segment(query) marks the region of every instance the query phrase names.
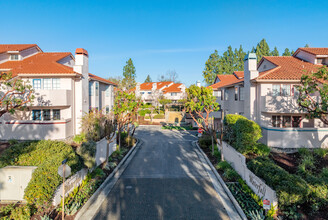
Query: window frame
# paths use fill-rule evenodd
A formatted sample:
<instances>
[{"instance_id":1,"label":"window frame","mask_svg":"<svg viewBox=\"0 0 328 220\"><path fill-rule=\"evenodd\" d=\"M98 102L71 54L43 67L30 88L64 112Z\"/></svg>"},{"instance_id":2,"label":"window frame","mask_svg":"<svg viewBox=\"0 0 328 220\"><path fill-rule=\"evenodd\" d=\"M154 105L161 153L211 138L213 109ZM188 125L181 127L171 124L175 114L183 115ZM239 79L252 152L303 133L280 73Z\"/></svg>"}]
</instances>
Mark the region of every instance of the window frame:
<instances>
[{"instance_id":1,"label":"window frame","mask_svg":"<svg viewBox=\"0 0 328 220\"><path fill-rule=\"evenodd\" d=\"M110 91L110 86L107 86L105 93L105 97L110 97L110 92L109 89Z\"/></svg>"},{"instance_id":2,"label":"window frame","mask_svg":"<svg viewBox=\"0 0 328 220\"><path fill-rule=\"evenodd\" d=\"M18 61L19 59L19 54L10 54L10 61ZM13 59L13 56L17 57L17 59Z\"/></svg>"},{"instance_id":3,"label":"window frame","mask_svg":"<svg viewBox=\"0 0 328 220\"><path fill-rule=\"evenodd\" d=\"M49 109L43 109L42 112L42 120L45 121L50 121L51 119L51 110ZM46 113L47 112L50 114L46 115Z\"/></svg>"},{"instance_id":4,"label":"window frame","mask_svg":"<svg viewBox=\"0 0 328 220\"><path fill-rule=\"evenodd\" d=\"M52 88L53 90L57 90L61 89L61 82L60 78L53 78L52 81Z\"/></svg>"},{"instance_id":5,"label":"window frame","mask_svg":"<svg viewBox=\"0 0 328 220\"><path fill-rule=\"evenodd\" d=\"M43 81L43 89L46 90L52 90L53 86L52 78L44 78ZM47 86L51 85L50 86L50 87Z\"/></svg>"},{"instance_id":6,"label":"window frame","mask_svg":"<svg viewBox=\"0 0 328 220\"><path fill-rule=\"evenodd\" d=\"M245 100L244 87L239 87L239 99L240 101L244 101Z\"/></svg>"},{"instance_id":7,"label":"window frame","mask_svg":"<svg viewBox=\"0 0 328 220\"><path fill-rule=\"evenodd\" d=\"M281 84L272 84L272 96L281 96ZM277 90L273 87L276 87L274 86L279 87L276 94L275 90L276 91Z\"/></svg>"},{"instance_id":8,"label":"window frame","mask_svg":"<svg viewBox=\"0 0 328 220\"><path fill-rule=\"evenodd\" d=\"M239 99L239 89L238 88L240 87L234 87L234 91L235 101L238 101Z\"/></svg>"},{"instance_id":9,"label":"window frame","mask_svg":"<svg viewBox=\"0 0 328 220\"><path fill-rule=\"evenodd\" d=\"M92 81L90 81L89 84L89 96L94 96L94 85Z\"/></svg>"},{"instance_id":10,"label":"window frame","mask_svg":"<svg viewBox=\"0 0 328 220\"><path fill-rule=\"evenodd\" d=\"M281 96L286 96L284 97L291 96L291 85L289 84L282 84L281 87ZM284 92L287 91L289 91L289 95L288 92ZM286 89L287 87L287 90Z\"/></svg>"},{"instance_id":11,"label":"window frame","mask_svg":"<svg viewBox=\"0 0 328 220\"><path fill-rule=\"evenodd\" d=\"M41 90L42 88L42 80L40 79L33 79L32 82L34 91L35 90ZM36 88L35 85L36 85L35 82L39 82L40 88Z\"/></svg>"},{"instance_id":12,"label":"window frame","mask_svg":"<svg viewBox=\"0 0 328 220\"><path fill-rule=\"evenodd\" d=\"M33 109L32 112L32 120L35 121L41 121L42 117L42 114L40 109ZM36 112L39 114L37 119L36 117Z\"/></svg>"},{"instance_id":13,"label":"window frame","mask_svg":"<svg viewBox=\"0 0 328 220\"><path fill-rule=\"evenodd\" d=\"M53 109L52 111L53 115L52 113L52 119L55 120L61 120L61 114L60 109Z\"/></svg>"}]
</instances>

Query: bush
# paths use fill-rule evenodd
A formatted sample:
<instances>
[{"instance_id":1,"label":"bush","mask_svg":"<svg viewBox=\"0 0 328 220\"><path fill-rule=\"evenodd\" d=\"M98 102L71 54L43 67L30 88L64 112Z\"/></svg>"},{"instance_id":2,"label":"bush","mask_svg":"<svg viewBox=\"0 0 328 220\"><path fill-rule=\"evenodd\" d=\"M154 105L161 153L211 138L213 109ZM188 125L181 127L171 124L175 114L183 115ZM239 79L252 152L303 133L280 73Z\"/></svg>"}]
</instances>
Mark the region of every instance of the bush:
<instances>
[{"instance_id":1,"label":"bush","mask_svg":"<svg viewBox=\"0 0 328 220\"><path fill-rule=\"evenodd\" d=\"M94 110L96 111L91 111L90 113L86 114L82 117L82 133L84 133L87 140L96 141L96 142L102 139L105 135L105 125L106 115L102 114L102 111L98 111Z\"/></svg>"},{"instance_id":2,"label":"bush","mask_svg":"<svg viewBox=\"0 0 328 220\"><path fill-rule=\"evenodd\" d=\"M155 119L163 119L166 117L162 114L157 114L159 115L156 115L152 118Z\"/></svg>"},{"instance_id":3,"label":"bush","mask_svg":"<svg viewBox=\"0 0 328 220\"><path fill-rule=\"evenodd\" d=\"M82 144L82 143L87 141L86 136L84 133L80 133L82 134L76 135L74 136L73 141L77 144Z\"/></svg>"},{"instance_id":4,"label":"bush","mask_svg":"<svg viewBox=\"0 0 328 220\"><path fill-rule=\"evenodd\" d=\"M238 119L246 119L245 117L240 115L229 114L225 116L223 121L224 127L224 134L223 139L229 143L229 144L233 143L236 139L236 135L234 131L234 126Z\"/></svg>"},{"instance_id":5,"label":"bush","mask_svg":"<svg viewBox=\"0 0 328 220\"><path fill-rule=\"evenodd\" d=\"M15 204L11 204L4 206L0 208L0 218L11 214L11 213L15 208Z\"/></svg>"},{"instance_id":6,"label":"bush","mask_svg":"<svg viewBox=\"0 0 328 220\"><path fill-rule=\"evenodd\" d=\"M227 169L232 169L231 165L226 161L222 161L220 162L216 165L216 169L218 170L225 171Z\"/></svg>"},{"instance_id":7,"label":"bush","mask_svg":"<svg viewBox=\"0 0 328 220\"><path fill-rule=\"evenodd\" d=\"M68 159L67 163L72 169L72 173L74 173L82 167L79 158L75 153L71 146L59 141L41 140L43 141L23 142L14 145L4 151L0 158L0 167L11 165L22 166L37 166L38 168L33 172L32 177L26 188L24 197L30 204L34 203L38 207L45 205L49 205L48 203L52 197L54 192L61 182L62 178L57 173L59 167L64 159Z\"/></svg>"},{"instance_id":8,"label":"bush","mask_svg":"<svg viewBox=\"0 0 328 220\"><path fill-rule=\"evenodd\" d=\"M226 169L225 170L223 176L229 181L237 181L240 177L238 173L233 169L232 168L228 168Z\"/></svg>"},{"instance_id":9,"label":"bush","mask_svg":"<svg viewBox=\"0 0 328 220\"><path fill-rule=\"evenodd\" d=\"M83 160L84 166L90 169L96 165L95 157L96 155L96 143L92 141L87 141L89 142L83 142L81 146L77 148L77 153Z\"/></svg>"},{"instance_id":10,"label":"bush","mask_svg":"<svg viewBox=\"0 0 328 220\"><path fill-rule=\"evenodd\" d=\"M33 208L29 205L22 205L24 206L19 206L12 210L10 215L10 219L21 220L29 220L30 218L33 214Z\"/></svg>"},{"instance_id":11,"label":"bush","mask_svg":"<svg viewBox=\"0 0 328 220\"><path fill-rule=\"evenodd\" d=\"M236 122L233 128L234 133L236 136L236 141L235 145L238 151L243 154L244 153L253 149L253 148L257 143L258 140L262 137L261 130L260 126L256 123L253 121L249 120L245 118L239 118Z\"/></svg>"},{"instance_id":12,"label":"bush","mask_svg":"<svg viewBox=\"0 0 328 220\"><path fill-rule=\"evenodd\" d=\"M286 207L295 204L301 204L305 202L310 192L308 184L299 176L290 174L282 168L277 165L272 161L267 158L259 157L252 160L247 163L247 167L252 171L253 171L255 175L263 179L266 183L268 185L274 189L277 193L279 203L282 207Z\"/></svg>"},{"instance_id":13,"label":"bush","mask_svg":"<svg viewBox=\"0 0 328 220\"><path fill-rule=\"evenodd\" d=\"M311 156L312 154L310 150L306 148L300 148L298 151L298 152L302 157L307 156Z\"/></svg>"},{"instance_id":14,"label":"bush","mask_svg":"<svg viewBox=\"0 0 328 220\"><path fill-rule=\"evenodd\" d=\"M253 148L252 150L251 148L251 152L257 155L258 156L263 157L267 157L270 153L271 149L266 145L261 143L256 143Z\"/></svg>"},{"instance_id":15,"label":"bush","mask_svg":"<svg viewBox=\"0 0 328 220\"><path fill-rule=\"evenodd\" d=\"M212 140L211 136L205 134L203 135L199 138L199 143L200 147L205 148L210 147L212 144Z\"/></svg>"},{"instance_id":16,"label":"bush","mask_svg":"<svg viewBox=\"0 0 328 220\"><path fill-rule=\"evenodd\" d=\"M324 158L325 157L328 155L328 149L318 148L319 149L314 149L314 153L320 157Z\"/></svg>"}]
</instances>

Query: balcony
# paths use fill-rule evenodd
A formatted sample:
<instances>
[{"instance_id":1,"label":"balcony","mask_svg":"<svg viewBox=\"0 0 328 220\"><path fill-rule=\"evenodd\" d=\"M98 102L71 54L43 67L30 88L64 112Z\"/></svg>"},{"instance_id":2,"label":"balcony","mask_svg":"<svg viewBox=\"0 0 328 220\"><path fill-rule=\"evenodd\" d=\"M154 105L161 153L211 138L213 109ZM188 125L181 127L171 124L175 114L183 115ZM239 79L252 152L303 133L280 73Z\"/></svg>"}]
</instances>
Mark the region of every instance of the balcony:
<instances>
[{"instance_id":1,"label":"balcony","mask_svg":"<svg viewBox=\"0 0 328 220\"><path fill-rule=\"evenodd\" d=\"M261 96L261 110L262 112L277 113L302 113L302 111L300 111L299 106L297 102L297 97L295 96L276 96L269 95L265 96Z\"/></svg>"},{"instance_id":2,"label":"balcony","mask_svg":"<svg viewBox=\"0 0 328 220\"><path fill-rule=\"evenodd\" d=\"M71 102L72 98L72 91L70 90L36 90L34 94L35 95L34 104L32 105L37 106L68 106L72 104Z\"/></svg>"}]
</instances>

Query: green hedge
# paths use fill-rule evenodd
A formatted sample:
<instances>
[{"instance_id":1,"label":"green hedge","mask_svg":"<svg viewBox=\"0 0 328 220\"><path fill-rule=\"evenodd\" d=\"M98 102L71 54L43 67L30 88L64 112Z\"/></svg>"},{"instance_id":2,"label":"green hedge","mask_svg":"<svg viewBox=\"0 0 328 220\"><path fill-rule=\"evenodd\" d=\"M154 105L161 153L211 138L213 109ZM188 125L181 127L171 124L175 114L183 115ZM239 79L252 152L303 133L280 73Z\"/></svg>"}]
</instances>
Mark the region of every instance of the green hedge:
<instances>
[{"instance_id":1,"label":"green hedge","mask_svg":"<svg viewBox=\"0 0 328 220\"><path fill-rule=\"evenodd\" d=\"M259 177L263 179L267 185L271 187L276 190L279 202L280 207L285 207L293 205L301 204L305 202L310 194L310 190L307 182L300 177L296 175L290 174L285 170L279 166L274 163L270 158L259 157L252 160L247 163L247 167Z\"/></svg>"},{"instance_id":2,"label":"green hedge","mask_svg":"<svg viewBox=\"0 0 328 220\"><path fill-rule=\"evenodd\" d=\"M63 142L57 141L41 140L43 141L29 141L15 144L3 152L3 153L0 157L0 168L10 165L23 166L37 166L38 168L33 172L31 180L26 188L24 197L29 203L33 203L39 208L43 206L50 205L49 203L56 189L62 183L62 178L57 173L59 167L64 159L68 159L67 163L72 169L72 174L81 169L82 167L82 163L79 158L75 153L71 146L68 145Z\"/></svg>"},{"instance_id":3,"label":"green hedge","mask_svg":"<svg viewBox=\"0 0 328 220\"><path fill-rule=\"evenodd\" d=\"M163 119L166 117L162 114L158 114L154 116L153 119Z\"/></svg>"}]
</instances>

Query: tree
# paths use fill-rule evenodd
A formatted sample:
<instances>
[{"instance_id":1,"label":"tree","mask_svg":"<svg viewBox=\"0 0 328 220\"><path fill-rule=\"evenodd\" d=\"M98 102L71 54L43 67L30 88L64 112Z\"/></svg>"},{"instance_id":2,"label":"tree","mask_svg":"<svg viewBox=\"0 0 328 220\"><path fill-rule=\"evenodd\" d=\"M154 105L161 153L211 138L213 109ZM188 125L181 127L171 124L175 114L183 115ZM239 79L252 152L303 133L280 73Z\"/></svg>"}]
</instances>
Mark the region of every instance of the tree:
<instances>
[{"instance_id":1,"label":"tree","mask_svg":"<svg viewBox=\"0 0 328 220\"><path fill-rule=\"evenodd\" d=\"M122 80L123 80L122 76L112 76L114 77L110 77L107 79L117 84L118 86L118 88L122 88Z\"/></svg>"},{"instance_id":2,"label":"tree","mask_svg":"<svg viewBox=\"0 0 328 220\"><path fill-rule=\"evenodd\" d=\"M263 39L257 44L255 51L257 56L258 62L262 59L263 56L270 56L270 50L269 46L266 41L267 40Z\"/></svg>"},{"instance_id":3,"label":"tree","mask_svg":"<svg viewBox=\"0 0 328 220\"><path fill-rule=\"evenodd\" d=\"M279 56L279 52L276 46L275 48L274 46L274 50L270 52L272 53L269 55L274 56Z\"/></svg>"},{"instance_id":4,"label":"tree","mask_svg":"<svg viewBox=\"0 0 328 220\"><path fill-rule=\"evenodd\" d=\"M186 91L187 93L187 97L186 104L185 102L187 112L191 115L192 119L197 123L198 127L209 133L210 133L209 126L210 112L214 112L219 110L219 105L216 101L216 97L213 95L213 91L211 87L199 87L195 85L191 85ZM200 118L201 119L203 123L201 123L196 119Z\"/></svg>"},{"instance_id":5,"label":"tree","mask_svg":"<svg viewBox=\"0 0 328 220\"><path fill-rule=\"evenodd\" d=\"M291 56L292 54L288 48L286 48L282 55L283 56Z\"/></svg>"},{"instance_id":6,"label":"tree","mask_svg":"<svg viewBox=\"0 0 328 220\"><path fill-rule=\"evenodd\" d=\"M118 138L119 142L116 150L120 150L121 140L121 133L126 125L130 126L128 125L136 118L141 102L139 98L137 98L134 92L121 91L117 91L115 97L115 104L113 108L114 116L115 119L117 124L118 132ZM128 131L128 136L129 134L129 129L127 129Z\"/></svg>"},{"instance_id":7,"label":"tree","mask_svg":"<svg viewBox=\"0 0 328 220\"><path fill-rule=\"evenodd\" d=\"M129 58L129 59L126 63L126 64L123 68L123 77L122 83L123 87L127 90L129 90L135 87L136 85L136 70L134 66L133 62L131 58Z\"/></svg>"},{"instance_id":8,"label":"tree","mask_svg":"<svg viewBox=\"0 0 328 220\"><path fill-rule=\"evenodd\" d=\"M302 111L309 113L307 117L311 119L316 118L320 119L324 124L328 125L328 82L327 84L328 78L328 71L326 67L321 67L317 72L304 74L301 78L301 85L296 88L299 92L298 103ZM314 93L318 97L313 96Z\"/></svg>"},{"instance_id":9,"label":"tree","mask_svg":"<svg viewBox=\"0 0 328 220\"><path fill-rule=\"evenodd\" d=\"M34 99L34 92L31 85L29 83L22 80L17 77L12 77L11 73L4 72L0 72L0 117L6 113L14 114L16 110L23 110L28 106L26 105L31 104Z\"/></svg>"},{"instance_id":10,"label":"tree","mask_svg":"<svg viewBox=\"0 0 328 220\"><path fill-rule=\"evenodd\" d=\"M152 82L152 80L150 76L151 75L148 75L144 82L147 83L148 82Z\"/></svg>"},{"instance_id":11,"label":"tree","mask_svg":"<svg viewBox=\"0 0 328 220\"><path fill-rule=\"evenodd\" d=\"M307 44L303 47L308 48L309 46L309 44Z\"/></svg>"},{"instance_id":12,"label":"tree","mask_svg":"<svg viewBox=\"0 0 328 220\"><path fill-rule=\"evenodd\" d=\"M117 122L112 114L108 114L106 118L105 117L104 126L104 134L107 141L106 154L106 158L104 163L103 166L104 167L107 165L109 156L109 145L114 141L117 128Z\"/></svg>"},{"instance_id":13,"label":"tree","mask_svg":"<svg viewBox=\"0 0 328 220\"><path fill-rule=\"evenodd\" d=\"M168 70L166 74L165 75L163 74L158 77L158 81L161 82L169 82L171 81L175 83L179 83L180 81L178 79L178 75L176 71L174 70Z\"/></svg>"},{"instance_id":14,"label":"tree","mask_svg":"<svg viewBox=\"0 0 328 220\"><path fill-rule=\"evenodd\" d=\"M210 84L214 83L214 81L216 77L219 73L219 67L220 57L217 50L215 50L214 53L211 54L205 64L205 67L203 71L203 76L206 83Z\"/></svg>"},{"instance_id":15,"label":"tree","mask_svg":"<svg viewBox=\"0 0 328 220\"><path fill-rule=\"evenodd\" d=\"M169 99L167 99L163 97L159 100L159 102L164 108L165 111L167 106L167 105L173 102Z\"/></svg>"}]
</instances>

